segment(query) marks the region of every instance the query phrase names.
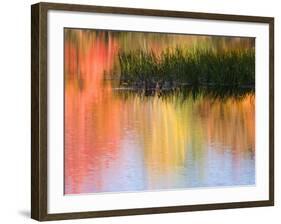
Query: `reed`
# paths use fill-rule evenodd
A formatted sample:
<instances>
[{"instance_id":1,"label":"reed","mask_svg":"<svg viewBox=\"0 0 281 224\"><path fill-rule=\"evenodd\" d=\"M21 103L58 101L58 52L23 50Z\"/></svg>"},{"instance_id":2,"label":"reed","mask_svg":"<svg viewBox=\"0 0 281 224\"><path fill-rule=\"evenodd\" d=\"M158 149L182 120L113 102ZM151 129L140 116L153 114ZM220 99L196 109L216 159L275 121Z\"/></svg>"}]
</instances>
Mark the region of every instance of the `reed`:
<instances>
[{"instance_id":1,"label":"reed","mask_svg":"<svg viewBox=\"0 0 281 224\"><path fill-rule=\"evenodd\" d=\"M213 86L252 87L254 87L255 79L255 54L254 49L241 50L221 52L216 52L208 50L184 49L179 47L173 50L167 49L158 55L151 51L144 51L140 50L132 52L119 52L118 56L120 67L120 84L136 88L142 88L151 89L155 88L166 89L187 85L194 86L202 85Z\"/></svg>"}]
</instances>

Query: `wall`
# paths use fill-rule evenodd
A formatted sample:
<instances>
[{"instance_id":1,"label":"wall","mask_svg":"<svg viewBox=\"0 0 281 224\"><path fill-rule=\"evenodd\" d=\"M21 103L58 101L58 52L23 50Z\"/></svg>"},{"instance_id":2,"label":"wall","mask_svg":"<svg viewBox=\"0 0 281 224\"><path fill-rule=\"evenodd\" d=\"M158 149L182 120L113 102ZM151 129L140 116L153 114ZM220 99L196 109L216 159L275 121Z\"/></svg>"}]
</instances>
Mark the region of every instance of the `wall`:
<instances>
[{"instance_id":1,"label":"wall","mask_svg":"<svg viewBox=\"0 0 281 224\"><path fill-rule=\"evenodd\" d=\"M36 223L29 218L30 212L30 5L36 1L2 1L1 10L0 59L1 63L0 99L1 104L0 131L1 156L0 161L1 182L0 189L1 223ZM197 212L172 214L153 215L110 218L103 218L95 220L64 221L60 223L145 223L188 223L202 224L211 223L277 223L281 216L281 206L280 202L281 196L279 192L281 182L280 177L280 140L279 136L280 130L280 103L279 98L281 94L280 88L276 88L275 97L276 101L275 107L276 143L276 207ZM265 1L233 0L224 1L218 0L178 0L166 1L162 0L146 1L114 0L72 1L68 0L69 3L91 4L130 7L153 8L175 10L195 11L266 16L275 16L275 48L276 52L275 83L280 83L280 64L276 62L280 61L280 18L278 1L270 0Z\"/></svg>"}]
</instances>

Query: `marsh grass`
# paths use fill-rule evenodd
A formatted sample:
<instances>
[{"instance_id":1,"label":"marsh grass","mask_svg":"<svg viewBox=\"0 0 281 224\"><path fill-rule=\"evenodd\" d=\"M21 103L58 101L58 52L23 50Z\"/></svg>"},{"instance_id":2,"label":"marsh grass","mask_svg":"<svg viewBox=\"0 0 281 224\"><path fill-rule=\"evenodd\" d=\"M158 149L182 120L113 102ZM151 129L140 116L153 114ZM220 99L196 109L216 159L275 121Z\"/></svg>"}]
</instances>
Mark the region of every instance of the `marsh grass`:
<instances>
[{"instance_id":1,"label":"marsh grass","mask_svg":"<svg viewBox=\"0 0 281 224\"><path fill-rule=\"evenodd\" d=\"M118 56L120 67L120 85L136 88L154 89L152 88L168 89L183 86L197 86L201 85L212 86L250 87L254 88L255 78L255 54L254 49L250 49L222 52L218 53L210 50L185 49L177 47L175 50L167 49L158 55L151 51L144 51L140 50L126 53L124 52L119 52Z\"/></svg>"},{"instance_id":2,"label":"marsh grass","mask_svg":"<svg viewBox=\"0 0 281 224\"><path fill-rule=\"evenodd\" d=\"M132 97L138 97L145 100L148 97L156 97L154 96L160 97L163 99L169 99L173 96L175 96L182 102L189 100L193 100L195 101L201 98L208 99L213 101L217 100L224 101L230 98L237 100L237 101L242 100L248 95L254 95L254 89L250 88L239 88L231 87L233 88L225 87L208 87L204 86L194 87L184 87L186 86L172 89L167 89L164 91L157 91L154 89L150 90L140 89L115 89L115 93L114 95L124 100L130 99Z\"/></svg>"}]
</instances>

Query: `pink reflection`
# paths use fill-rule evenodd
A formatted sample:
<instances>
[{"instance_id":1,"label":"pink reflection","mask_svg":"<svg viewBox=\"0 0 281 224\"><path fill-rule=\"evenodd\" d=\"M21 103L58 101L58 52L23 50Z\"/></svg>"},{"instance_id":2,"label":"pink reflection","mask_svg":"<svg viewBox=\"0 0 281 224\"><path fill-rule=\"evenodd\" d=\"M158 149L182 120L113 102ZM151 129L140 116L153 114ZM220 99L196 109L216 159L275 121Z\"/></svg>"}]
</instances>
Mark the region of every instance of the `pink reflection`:
<instances>
[{"instance_id":1,"label":"pink reflection","mask_svg":"<svg viewBox=\"0 0 281 224\"><path fill-rule=\"evenodd\" d=\"M78 40L76 43L72 41L66 41L65 46L65 70L66 72L65 89L65 178L66 183L65 194L85 192L85 177L87 177L90 170L102 170L105 163L101 158L105 157L106 155L115 156L120 142L120 121L117 116L121 112L121 108L118 102L112 102L111 97L111 88L103 85L103 71L107 70L113 66L113 58L117 48L116 42L110 36L106 44L104 41L104 36L97 36L93 42L87 35L82 35L82 32L76 31ZM95 171L94 178L97 190L102 188L101 178L102 173Z\"/></svg>"}]
</instances>

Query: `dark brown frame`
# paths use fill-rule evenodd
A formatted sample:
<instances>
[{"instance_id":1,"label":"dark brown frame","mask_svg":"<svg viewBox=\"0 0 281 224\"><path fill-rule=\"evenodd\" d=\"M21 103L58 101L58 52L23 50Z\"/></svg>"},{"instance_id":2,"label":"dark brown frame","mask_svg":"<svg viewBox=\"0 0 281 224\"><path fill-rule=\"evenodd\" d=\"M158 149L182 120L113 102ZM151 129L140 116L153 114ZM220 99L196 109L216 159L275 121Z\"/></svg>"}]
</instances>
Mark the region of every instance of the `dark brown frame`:
<instances>
[{"instance_id":1,"label":"dark brown frame","mask_svg":"<svg viewBox=\"0 0 281 224\"><path fill-rule=\"evenodd\" d=\"M31 217L39 221L67 219L71 219L101 217L118 216L148 214L208 210L249 207L274 206L274 18L270 17L263 17L217 14L174 11L168 11L144 9L108 7L98 6L49 3L39 3L31 6L31 57L32 59L31 68L31 162ZM249 22L269 24L269 92L269 160L269 200L259 201L245 201L241 202L178 206L130 209L118 210L95 211L53 214L48 214L47 207L47 142L47 68L47 14L49 10L56 10L121 14L183 18L191 18L213 20L217 20Z\"/></svg>"}]
</instances>

